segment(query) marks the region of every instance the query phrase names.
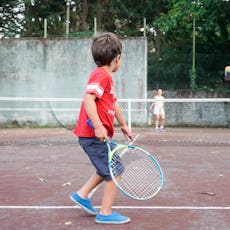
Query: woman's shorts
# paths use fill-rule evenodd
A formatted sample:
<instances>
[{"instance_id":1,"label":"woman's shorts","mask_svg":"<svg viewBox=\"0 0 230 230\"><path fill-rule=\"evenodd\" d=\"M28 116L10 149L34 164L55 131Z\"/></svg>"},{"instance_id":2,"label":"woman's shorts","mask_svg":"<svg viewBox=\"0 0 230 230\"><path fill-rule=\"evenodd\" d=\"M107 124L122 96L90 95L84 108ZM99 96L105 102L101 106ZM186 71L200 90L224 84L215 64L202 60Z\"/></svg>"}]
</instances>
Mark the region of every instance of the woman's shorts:
<instances>
[{"instance_id":1,"label":"woman's shorts","mask_svg":"<svg viewBox=\"0 0 230 230\"><path fill-rule=\"evenodd\" d=\"M159 108L155 106L154 109L154 115L165 115L165 113L164 108Z\"/></svg>"}]
</instances>

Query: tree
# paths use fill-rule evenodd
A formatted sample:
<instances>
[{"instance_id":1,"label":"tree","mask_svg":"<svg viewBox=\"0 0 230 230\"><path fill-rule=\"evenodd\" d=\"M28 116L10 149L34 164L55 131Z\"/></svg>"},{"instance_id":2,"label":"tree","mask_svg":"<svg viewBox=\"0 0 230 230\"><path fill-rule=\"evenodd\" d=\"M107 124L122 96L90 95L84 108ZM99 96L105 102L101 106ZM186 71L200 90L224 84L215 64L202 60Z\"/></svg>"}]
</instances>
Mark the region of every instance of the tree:
<instances>
[{"instance_id":1,"label":"tree","mask_svg":"<svg viewBox=\"0 0 230 230\"><path fill-rule=\"evenodd\" d=\"M48 23L48 32L51 36L53 34L58 35L62 35L65 33L65 21L66 5L64 1L62 0L36 0L34 4L31 4L31 1L26 0L25 3L25 27L24 32L21 36L31 36L35 37L36 36L38 37L43 36L44 26L44 19L47 19Z\"/></svg>"},{"instance_id":2,"label":"tree","mask_svg":"<svg viewBox=\"0 0 230 230\"><path fill-rule=\"evenodd\" d=\"M0 12L0 38L9 37L15 37L20 36L21 33L24 27L24 24L23 15L25 7L24 6L23 1L19 0L3 0L1 1Z\"/></svg>"},{"instance_id":3,"label":"tree","mask_svg":"<svg viewBox=\"0 0 230 230\"><path fill-rule=\"evenodd\" d=\"M229 34L230 24L228 18L230 18L230 1L212 0L198 0L194 1L186 0L166 0L166 11L162 13L158 19L154 21L154 25L162 31L164 42L163 48L161 51L161 63L159 63L159 69L165 69L165 65L169 67L171 71L176 70L170 75L179 76L183 75L183 77L187 79L187 87L189 86L188 81L189 72L191 69L192 39L193 19L195 19L196 25L196 62L197 84L201 87L216 87L224 82L220 81L221 76L220 72L224 70L224 67L227 63L227 58L229 47ZM182 56L186 56L190 60L185 59L181 63L181 58L175 58L176 52ZM174 53L174 62L171 62L168 56L169 52ZM186 68L186 75L179 70ZM208 63L205 57L205 54L210 56L209 57ZM205 81L208 76L209 80ZM218 54L218 58L214 57ZM165 75L169 75L168 71ZM175 62L177 59L180 62ZM177 68L174 67L176 63Z\"/></svg>"}]
</instances>

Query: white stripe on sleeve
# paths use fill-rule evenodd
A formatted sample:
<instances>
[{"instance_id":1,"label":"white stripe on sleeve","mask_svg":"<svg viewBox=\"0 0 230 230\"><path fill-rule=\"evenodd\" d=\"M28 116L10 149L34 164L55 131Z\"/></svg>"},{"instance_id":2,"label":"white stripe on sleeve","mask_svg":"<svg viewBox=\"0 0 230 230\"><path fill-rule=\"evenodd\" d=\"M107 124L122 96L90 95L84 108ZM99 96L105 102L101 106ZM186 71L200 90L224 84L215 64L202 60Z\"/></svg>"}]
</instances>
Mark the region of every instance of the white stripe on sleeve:
<instances>
[{"instance_id":1,"label":"white stripe on sleeve","mask_svg":"<svg viewBox=\"0 0 230 230\"><path fill-rule=\"evenodd\" d=\"M102 96L104 92L104 90L100 85L99 83L91 83L93 84L88 84L86 90L86 92L91 93L93 92L100 96Z\"/></svg>"}]
</instances>

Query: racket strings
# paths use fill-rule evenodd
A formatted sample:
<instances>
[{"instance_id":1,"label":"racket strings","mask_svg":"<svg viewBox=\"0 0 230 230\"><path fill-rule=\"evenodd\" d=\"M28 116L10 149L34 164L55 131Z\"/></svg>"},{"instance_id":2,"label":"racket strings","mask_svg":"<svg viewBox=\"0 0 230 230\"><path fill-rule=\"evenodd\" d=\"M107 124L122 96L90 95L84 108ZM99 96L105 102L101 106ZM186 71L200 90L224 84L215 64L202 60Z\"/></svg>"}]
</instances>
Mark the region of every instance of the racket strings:
<instances>
[{"instance_id":1,"label":"racket strings","mask_svg":"<svg viewBox=\"0 0 230 230\"><path fill-rule=\"evenodd\" d=\"M141 150L133 148L134 149L129 149L121 149L117 150L113 157L111 164L111 173L115 180L118 186L130 196L137 199L146 199L150 198L156 194L159 190L161 186L162 177L161 172L157 163L147 154ZM122 160L122 167L121 164L121 158Z\"/></svg>"},{"instance_id":2,"label":"racket strings","mask_svg":"<svg viewBox=\"0 0 230 230\"><path fill-rule=\"evenodd\" d=\"M145 198L150 196L155 193L159 187L159 174L154 174L153 171L153 167L155 167L155 165L148 165L152 163L152 162L147 159L137 160L128 165L125 170L120 182L121 186L127 190L129 189L129 192L137 196L139 196ZM143 170L140 169L144 166Z\"/></svg>"}]
</instances>

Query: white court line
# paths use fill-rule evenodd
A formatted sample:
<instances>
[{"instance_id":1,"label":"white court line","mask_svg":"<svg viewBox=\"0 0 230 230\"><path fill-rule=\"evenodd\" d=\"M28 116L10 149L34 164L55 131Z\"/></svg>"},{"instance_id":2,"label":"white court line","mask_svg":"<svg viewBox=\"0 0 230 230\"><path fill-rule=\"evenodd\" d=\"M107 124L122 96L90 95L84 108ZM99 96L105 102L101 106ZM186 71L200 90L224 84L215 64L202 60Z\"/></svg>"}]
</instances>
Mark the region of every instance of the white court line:
<instances>
[{"instance_id":1,"label":"white court line","mask_svg":"<svg viewBox=\"0 0 230 230\"><path fill-rule=\"evenodd\" d=\"M133 210L137 209L156 210L156 209L161 210L159 209L166 210L230 210L230 207L226 206L184 206L113 206L113 209L133 209ZM0 209L41 209L39 210L46 209L81 209L81 207L77 206L0 206ZM100 206L95 206L96 208L100 208Z\"/></svg>"}]
</instances>

